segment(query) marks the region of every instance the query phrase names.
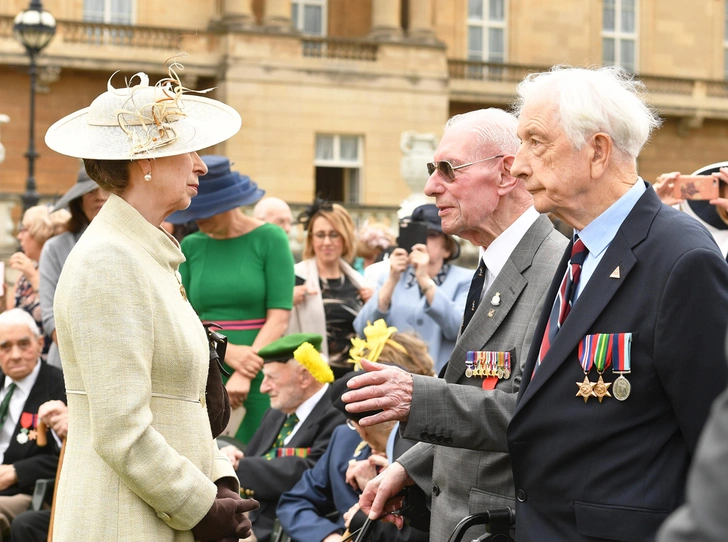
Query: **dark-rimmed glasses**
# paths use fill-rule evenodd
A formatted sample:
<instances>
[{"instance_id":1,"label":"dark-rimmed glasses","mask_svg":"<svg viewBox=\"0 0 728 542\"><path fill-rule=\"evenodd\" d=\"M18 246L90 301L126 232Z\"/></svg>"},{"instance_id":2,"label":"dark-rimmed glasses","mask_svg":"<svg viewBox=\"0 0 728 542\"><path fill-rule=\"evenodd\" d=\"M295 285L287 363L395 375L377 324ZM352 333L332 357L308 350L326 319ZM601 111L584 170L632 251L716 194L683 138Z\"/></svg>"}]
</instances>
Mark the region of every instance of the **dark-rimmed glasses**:
<instances>
[{"instance_id":1,"label":"dark-rimmed glasses","mask_svg":"<svg viewBox=\"0 0 728 542\"><path fill-rule=\"evenodd\" d=\"M455 171L481 162L503 157L506 155L497 155L457 166L453 166L448 160L443 160L436 162L431 162L427 163L427 169L430 176L437 170L443 179L450 182L455 181Z\"/></svg>"}]
</instances>

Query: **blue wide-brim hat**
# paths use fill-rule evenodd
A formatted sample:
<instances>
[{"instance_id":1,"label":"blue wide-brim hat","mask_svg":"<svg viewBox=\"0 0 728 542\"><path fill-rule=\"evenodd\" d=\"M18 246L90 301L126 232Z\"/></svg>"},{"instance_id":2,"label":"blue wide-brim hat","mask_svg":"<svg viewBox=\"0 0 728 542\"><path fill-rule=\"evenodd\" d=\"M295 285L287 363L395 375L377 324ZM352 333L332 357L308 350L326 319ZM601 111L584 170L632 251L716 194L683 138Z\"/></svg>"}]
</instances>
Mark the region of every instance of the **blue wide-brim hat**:
<instances>
[{"instance_id":1,"label":"blue wide-brim hat","mask_svg":"<svg viewBox=\"0 0 728 542\"><path fill-rule=\"evenodd\" d=\"M718 213L716 206L712 205L707 201L703 200L686 200L687 204L690 208L701 220L719 230L727 230L728 226ZM718 173L720 169L728 167L728 162L718 162L720 163L711 164L698 169L691 175L710 175L713 173Z\"/></svg>"},{"instance_id":2,"label":"blue wide-brim hat","mask_svg":"<svg viewBox=\"0 0 728 542\"><path fill-rule=\"evenodd\" d=\"M187 209L175 212L166 219L171 224L182 224L211 217L235 208L252 204L264 197L265 191L259 188L248 176L230 170L230 160L224 156L210 155L202 156L203 162L207 165L208 171L206 175L199 177L199 185L198 194L192 198L191 204Z\"/></svg>"}]
</instances>

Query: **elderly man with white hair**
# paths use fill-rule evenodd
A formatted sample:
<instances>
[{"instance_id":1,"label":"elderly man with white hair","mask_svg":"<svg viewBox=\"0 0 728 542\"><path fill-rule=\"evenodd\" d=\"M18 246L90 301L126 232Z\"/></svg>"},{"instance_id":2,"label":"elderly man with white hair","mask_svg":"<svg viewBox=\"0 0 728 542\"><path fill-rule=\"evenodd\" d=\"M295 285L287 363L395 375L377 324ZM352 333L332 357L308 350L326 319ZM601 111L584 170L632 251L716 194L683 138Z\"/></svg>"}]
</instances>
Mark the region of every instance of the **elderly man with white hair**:
<instances>
[{"instance_id":1,"label":"elderly man with white hair","mask_svg":"<svg viewBox=\"0 0 728 542\"><path fill-rule=\"evenodd\" d=\"M265 197L256 204L253 210L254 217L267 223L271 223L279 226L289 235L292 223L292 213L290 208L286 202L281 199L274 197Z\"/></svg>"},{"instance_id":2,"label":"elderly man with white hair","mask_svg":"<svg viewBox=\"0 0 728 542\"><path fill-rule=\"evenodd\" d=\"M15 516L28 509L36 480L55 477L58 460L58 453L54 439L46 435L46 446L38 446L38 413L40 405L50 400L66 401L62 370L48 365L40 360L43 339L33 317L21 309L13 309L0 314L0 367L2 374L0 394L0 541L7 538L10 533L10 524Z\"/></svg>"},{"instance_id":3,"label":"elderly man with white hair","mask_svg":"<svg viewBox=\"0 0 728 542\"><path fill-rule=\"evenodd\" d=\"M597 69L555 68L548 72L529 76L518 86L518 133L521 143L510 171L524 180L538 211L553 213L573 227L576 233L549 288L524 371L516 408L506 434L514 474L518 541L624 540L653 540L662 521L684 500L685 477L712 402L726 386L728 375L723 356L723 343L728 316L728 266L711 236L697 221L661 203L651 186L637 176L636 156L660 121L644 103L641 86L620 68Z\"/></svg>"}]
</instances>

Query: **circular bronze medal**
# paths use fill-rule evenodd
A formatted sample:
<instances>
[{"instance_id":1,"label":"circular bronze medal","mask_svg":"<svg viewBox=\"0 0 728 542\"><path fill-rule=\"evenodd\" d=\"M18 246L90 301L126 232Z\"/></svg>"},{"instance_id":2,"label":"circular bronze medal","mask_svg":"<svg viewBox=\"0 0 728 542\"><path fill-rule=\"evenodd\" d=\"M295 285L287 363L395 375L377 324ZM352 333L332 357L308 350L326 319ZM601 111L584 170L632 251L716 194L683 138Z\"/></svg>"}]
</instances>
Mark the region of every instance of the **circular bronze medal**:
<instances>
[{"instance_id":1,"label":"circular bronze medal","mask_svg":"<svg viewBox=\"0 0 728 542\"><path fill-rule=\"evenodd\" d=\"M471 378L473 375L473 371L472 369L468 367L465 372L465 376L468 378Z\"/></svg>"},{"instance_id":2,"label":"circular bronze medal","mask_svg":"<svg viewBox=\"0 0 728 542\"><path fill-rule=\"evenodd\" d=\"M613 397L618 400L622 401L626 400L629 396L631 391L631 385L627 379L621 374L613 383L612 388Z\"/></svg>"}]
</instances>

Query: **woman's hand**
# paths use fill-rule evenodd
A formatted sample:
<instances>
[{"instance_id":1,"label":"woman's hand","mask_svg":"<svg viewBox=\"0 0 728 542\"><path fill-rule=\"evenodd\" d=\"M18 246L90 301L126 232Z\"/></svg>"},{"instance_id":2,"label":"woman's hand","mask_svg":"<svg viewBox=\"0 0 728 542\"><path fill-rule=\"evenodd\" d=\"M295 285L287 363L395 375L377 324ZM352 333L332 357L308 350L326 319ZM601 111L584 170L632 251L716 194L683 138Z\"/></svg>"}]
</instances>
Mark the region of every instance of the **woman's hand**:
<instances>
[{"instance_id":1,"label":"woman's hand","mask_svg":"<svg viewBox=\"0 0 728 542\"><path fill-rule=\"evenodd\" d=\"M419 282L425 281L425 283L430 279L428 271L428 266L430 262L429 254L427 250L427 246L423 244L415 244L409 256L409 264L412 265L415 271L415 275Z\"/></svg>"},{"instance_id":2,"label":"woman's hand","mask_svg":"<svg viewBox=\"0 0 728 542\"><path fill-rule=\"evenodd\" d=\"M225 362L237 372L239 372L244 376L252 380L262 368L264 363L263 360L251 346L243 345L233 345L228 342L225 358Z\"/></svg>"},{"instance_id":3,"label":"woman's hand","mask_svg":"<svg viewBox=\"0 0 728 542\"><path fill-rule=\"evenodd\" d=\"M293 304L298 305L302 303L308 296L315 295L318 293L316 290L310 290L307 285L303 285L295 286L293 294Z\"/></svg>"},{"instance_id":4,"label":"woman's hand","mask_svg":"<svg viewBox=\"0 0 728 542\"><path fill-rule=\"evenodd\" d=\"M366 286L362 287L359 291L359 295L363 302L365 303L370 299L374 292L374 289L370 287Z\"/></svg>"},{"instance_id":5,"label":"woman's hand","mask_svg":"<svg viewBox=\"0 0 728 542\"><path fill-rule=\"evenodd\" d=\"M674 181L680 176L680 172L672 172L670 173L663 174L658 177L656 182L653 186L654 189L661 201L666 204L672 206L683 202L685 200L674 198L673 193Z\"/></svg>"},{"instance_id":6,"label":"woman's hand","mask_svg":"<svg viewBox=\"0 0 728 542\"><path fill-rule=\"evenodd\" d=\"M362 461L351 461L347 469L346 476L346 482L355 490L363 491L367 483L375 477L382 468L386 468L389 464L387 458L380 454L375 454Z\"/></svg>"},{"instance_id":7,"label":"woman's hand","mask_svg":"<svg viewBox=\"0 0 728 542\"><path fill-rule=\"evenodd\" d=\"M359 506L357 501L343 516L344 522L345 522L345 526L347 530L349 529L351 521L355 514L359 511Z\"/></svg>"},{"instance_id":8,"label":"woman's hand","mask_svg":"<svg viewBox=\"0 0 728 542\"><path fill-rule=\"evenodd\" d=\"M399 279L402 273L407 267L409 263L407 251L402 248L396 248L389 257L390 270L389 279L396 283Z\"/></svg>"},{"instance_id":9,"label":"woman's hand","mask_svg":"<svg viewBox=\"0 0 728 542\"><path fill-rule=\"evenodd\" d=\"M226 389L228 393L231 408L234 409L241 407L243 403L246 399L250 391L251 379L247 378L240 373L235 371L226 384Z\"/></svg>"},{"instance_id":10,"label":"woman's hand","mask_svg":"<svg viewBox=\"0 0 728 542\"><path fill-rule=\"evenodd\" d=\"M23 273L29 281L34 276L38 276L38 272L33 261L26 255L22 252L17 252L9 257L8 263L10 267Z\"/></svg>"}]
</instances>

